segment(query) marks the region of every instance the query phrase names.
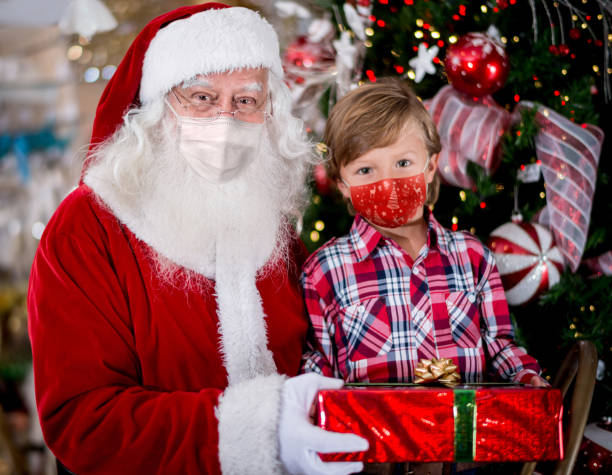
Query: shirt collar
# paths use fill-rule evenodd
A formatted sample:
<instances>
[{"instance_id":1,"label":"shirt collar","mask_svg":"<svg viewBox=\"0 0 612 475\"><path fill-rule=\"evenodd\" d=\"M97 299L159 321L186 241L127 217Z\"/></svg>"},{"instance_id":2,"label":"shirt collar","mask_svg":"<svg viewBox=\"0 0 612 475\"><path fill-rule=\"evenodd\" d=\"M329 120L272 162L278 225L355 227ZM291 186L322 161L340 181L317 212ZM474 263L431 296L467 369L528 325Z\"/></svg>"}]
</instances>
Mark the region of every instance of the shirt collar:
<instances>
[{"instance_id":1,"label":"shirt collar","mask_svg":"<svg viewBox=\"0 0 612 475\"><path fill-rule=\"evenodd\" d=\"M383 238L382 234L372 226L359 214L357 214L349 232L349 239L358 262L360 262L370 255L378 245ZM427 206L424 211L424 217L427 223L428 229L428 236L427 245L429 250L437 249L441 254L449 254L449 240L448 231L439 224Z\"/></svg>"},{"instance_id":2,"label":"shirt collar","mask_svg":"<svg viewBox=\"0 0 612 475\"><path fill-rule=\"evenodd\" d=\"M382 234L372 226L359 214L357 214L351 227L349 234L349 241L352 246L358 262L363 260L375 249L382 238Z\"/></svg>"}]
</instances>

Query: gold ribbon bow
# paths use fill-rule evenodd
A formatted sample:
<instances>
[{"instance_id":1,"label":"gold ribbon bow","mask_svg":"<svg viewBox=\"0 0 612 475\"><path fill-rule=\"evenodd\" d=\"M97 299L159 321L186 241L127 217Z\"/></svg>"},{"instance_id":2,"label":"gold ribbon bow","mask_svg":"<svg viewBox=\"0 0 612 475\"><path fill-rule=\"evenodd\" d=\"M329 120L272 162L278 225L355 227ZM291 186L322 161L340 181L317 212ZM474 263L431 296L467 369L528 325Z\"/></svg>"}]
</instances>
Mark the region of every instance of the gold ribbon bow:
<instances>
[{"instance_id":1,"label":"gold ribbon bow","mask_svg":"<svg viewBox=\"0 0 612 475\"><path fill-rule=\"evenodd\" d=\"M461 378L458 372L458 367L454 363L452 359L439 359L433 358L431 359L421 359L415 370L416 377L414 381L416 383L425 383L438 382L447 385L455 385L459 383Z\"/></svg>"}]
</instances>

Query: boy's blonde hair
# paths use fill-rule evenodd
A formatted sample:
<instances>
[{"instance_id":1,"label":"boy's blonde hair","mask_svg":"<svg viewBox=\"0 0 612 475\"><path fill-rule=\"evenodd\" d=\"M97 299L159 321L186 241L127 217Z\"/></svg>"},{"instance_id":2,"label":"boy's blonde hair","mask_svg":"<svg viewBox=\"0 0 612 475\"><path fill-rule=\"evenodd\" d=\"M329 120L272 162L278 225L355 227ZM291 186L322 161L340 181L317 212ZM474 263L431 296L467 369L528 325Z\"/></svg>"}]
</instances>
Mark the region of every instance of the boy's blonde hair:
<instances>
[{"instance_id":1,"label":"boy's blonde hair","mask_svg":"<svg viewBox=\"0 0 612 475\"><path fill-rule=\"evenodd\" d=\"M386 78L374 83L365 84L350 92L338 101L330 113L326 126L323 139L328 151L328 159L326 163L329 177L336 182L340 179L340 168L373 149L391 145L397 140L407 123L411 121L421 128L426 149L429 156L439 153L442 148L435 124L423 104L406 82L396 79ZM439 178L437 173L433 182L429 184L426 205L433 205L437 199L439 190Z\"/></svg>"}]
</instances>

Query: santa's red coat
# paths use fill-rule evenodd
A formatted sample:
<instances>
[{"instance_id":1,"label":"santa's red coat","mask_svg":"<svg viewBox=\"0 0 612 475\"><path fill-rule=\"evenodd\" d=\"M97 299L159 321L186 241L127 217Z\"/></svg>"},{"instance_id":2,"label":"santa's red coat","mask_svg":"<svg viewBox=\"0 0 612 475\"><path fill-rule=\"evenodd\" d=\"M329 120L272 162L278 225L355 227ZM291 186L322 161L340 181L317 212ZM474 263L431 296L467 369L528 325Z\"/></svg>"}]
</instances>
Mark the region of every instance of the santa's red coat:
<instances>
[{"instance_id":1,"label":"santa's red coat","mask_svg":"<svg viewBox=\"0 0 612 475\"><path fill-rule=\"evenodd\" d=\"M39 246L32 270L28 299L30 336L33 348L37 403L45 440L56 456L74 473L145 473L186 474L219 473L218 441L219 437L215 411L219 397L228 384L219 349L220 341L213 281L205 291L187 290L166 284L155 277L150 247L140 241L105 208L87 186L82 185L66 198L48 224ZM280 374L295 375L299 367L307 326L297 280L301 258L297 256L291 266L281 265L257 284L267 318L268 344Z\"/></svg>"}]
</instances>

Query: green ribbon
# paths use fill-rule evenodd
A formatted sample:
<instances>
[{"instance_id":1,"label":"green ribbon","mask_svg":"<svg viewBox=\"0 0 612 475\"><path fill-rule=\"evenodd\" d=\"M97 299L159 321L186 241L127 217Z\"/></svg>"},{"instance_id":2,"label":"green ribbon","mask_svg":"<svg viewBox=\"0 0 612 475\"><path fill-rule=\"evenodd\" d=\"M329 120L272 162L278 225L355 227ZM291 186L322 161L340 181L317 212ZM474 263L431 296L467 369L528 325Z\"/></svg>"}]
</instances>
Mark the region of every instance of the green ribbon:
<instances>
[{"instance_id":1,"label":"green ribbon","mask_svg":"<svg viewBox=\"0 0 612 475\"><path fill-rule=\"evenodd\" d=\"M454 401L455 441L455 460L459 462L470 462L474 460L476 429L476 411L475 390L463 389L454 389Z\"/></svg>"}]
</instances>

